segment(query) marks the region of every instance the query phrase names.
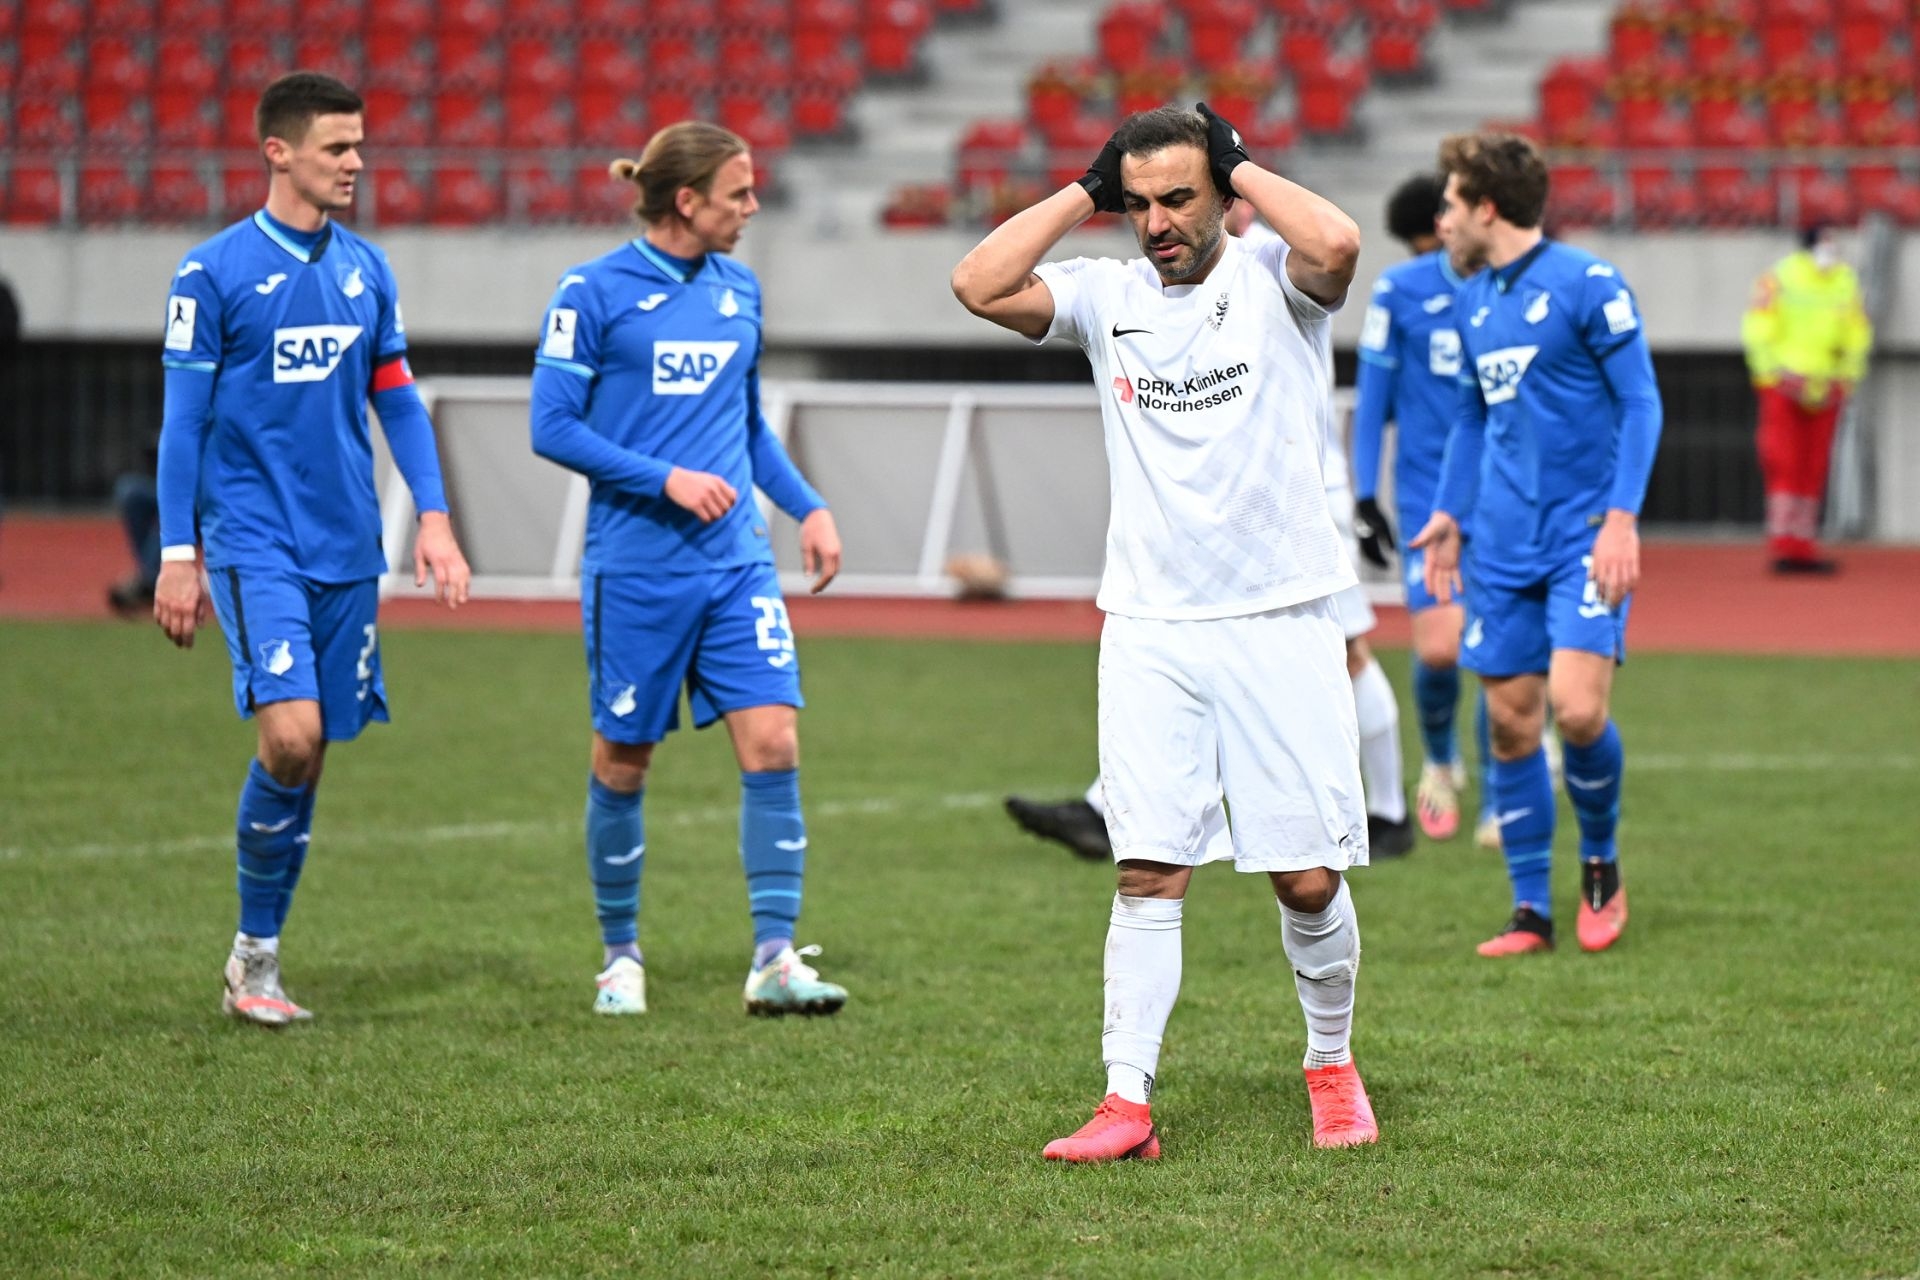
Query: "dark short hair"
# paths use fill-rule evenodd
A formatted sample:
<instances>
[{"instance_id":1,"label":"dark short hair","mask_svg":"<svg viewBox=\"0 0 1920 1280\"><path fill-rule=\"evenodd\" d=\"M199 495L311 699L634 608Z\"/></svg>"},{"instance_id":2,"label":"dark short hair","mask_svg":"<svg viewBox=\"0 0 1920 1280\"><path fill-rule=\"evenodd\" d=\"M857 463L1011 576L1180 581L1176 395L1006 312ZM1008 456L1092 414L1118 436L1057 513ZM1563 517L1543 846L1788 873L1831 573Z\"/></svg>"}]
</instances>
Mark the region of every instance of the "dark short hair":
<instances>
[{"instance_id":1,"label":"dark short hair","mask_svg":"<svg viewBox=\"0 0 1920 1280\"><path fill-rule=\"evenodd\" d=\"M1491 199L1499 216L1518 228L1539 227L1548 197L1549 179L1546 163L1534 143L1521 135L1493 132L1451 135L1442 141L1439 156L1442 170L1459 178L1459 195L1469 206Z\"/></svg>"},{"instance_id":2,"label":"dark short hair","mask_svg":"<svg viewBox=\"0 0 1920 1280\"><path fill-rule=\"evenodd\" d=\"M1153 154L1176 145L1196 146L1204 155L1209 147L1206 121L1194 110L1168 105L1128 116L1111 137L1123 155L1139 157Z\"/></svg>"},{"instance_id":3,"label":"dark short hair","mask_svg":"<svg viewBox=\"0 0 1920 1280\"><path fill-rule=\"evenodd\" d=\"M1432 173L1419 173L1407 179L1394 190L1386 205L1386 227L1393 238L1410 245L1419 237L1436 235L1435 221L1440 209L1445 184L1441 177Z\"/></svg>"},{"instance_id":4,"label":"dark short hair","mask_svg":"<svg viewBox=\"0 0 1920 1280\"><path fill-rule=\"evenodd\" d=\"M1799 233L1799 241L1803 249L1812 250L1824 234L1828 233L1831 229L1831 225L1821 221L1816 221L1803 226Z\"/></svg>"},{"instance_id":5,"label":"dark short hair","mask_svg":"<svg viewBox=\"0 0 1920 1280\"><path fill-rule=\"evenodd\" d=\"M264 90L255 111L256 129L261 142L272 136L296 143L302 140L315 117L332 114L360 114L364 109L363 100L356 92L335 77L313 72L294 72L279 77Z\"/></svg>"}]
</instances>

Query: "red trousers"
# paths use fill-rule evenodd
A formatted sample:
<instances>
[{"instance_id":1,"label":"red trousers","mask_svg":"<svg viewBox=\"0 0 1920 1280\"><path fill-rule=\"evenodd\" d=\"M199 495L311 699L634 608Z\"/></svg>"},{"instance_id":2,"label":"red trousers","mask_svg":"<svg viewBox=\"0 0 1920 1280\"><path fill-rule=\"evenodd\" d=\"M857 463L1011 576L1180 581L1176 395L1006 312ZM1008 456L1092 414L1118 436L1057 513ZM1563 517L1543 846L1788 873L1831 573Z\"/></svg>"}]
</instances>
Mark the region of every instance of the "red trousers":
<instances>
[{"instance_id":1,"label":"red trousers","mask_svg":"<svg viewBox=\"0 0 1920 1280\"><path fill-rule=\"evenodd\" d=\"M1820 512L1829 473L1833 438L1843 398L1835 392L1820 408L1807 408L1775 387L1758 388L1757 452L1766 498L1766 527L1769 552L1774 558L1808 560L1816 558Z\"/></svg>"}]
</instances>

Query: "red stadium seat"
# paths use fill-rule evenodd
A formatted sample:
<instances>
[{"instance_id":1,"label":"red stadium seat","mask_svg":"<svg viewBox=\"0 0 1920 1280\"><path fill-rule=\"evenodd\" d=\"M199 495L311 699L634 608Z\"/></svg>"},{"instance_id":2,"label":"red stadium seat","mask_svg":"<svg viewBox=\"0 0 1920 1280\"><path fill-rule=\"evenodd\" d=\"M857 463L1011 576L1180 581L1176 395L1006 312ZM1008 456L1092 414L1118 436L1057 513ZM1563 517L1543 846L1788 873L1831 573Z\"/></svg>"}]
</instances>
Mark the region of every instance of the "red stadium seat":
<instances>
[{"instance_id":1,"label":"red stadium seat","mask_svg":"<svg viewBox=\"0 0 1920 1280\"><path fill-rule=\"evenodd\" d=\"M564 48L557 40L541 35L517 34L508 39L506 58L508 88L513 91L532 91L560 95L572 82L574 73Z\"/></svg>"},{"instance_id":2,"label":"red stadium seat","mask_svg":"<svg viewBox=\"0 0 1920 1280\"><path fill-rule=\"evenodd\" d=\"M863 61L869 74L885 76L902 76L915 73L918 69L919 42L932 22L932 10L927 0L869 0L860 34Z\"/></svg>"},{"instance_id":3,"label":"red stadium seat","mask_svg":"<svg viewBox=\"0 0 1920 1280\"><path fill-rule=\"evenodd\" d=\"M226 21L226 10L223 0L169 0L157 9L158 28L163 32L173 34L205 35L222 29Z\"/></svg>"},{"instance_id":4,"label":"red stadium seat","mask_svg":"<svg viewBox=\"0 0 1920 1280\"><path fill-rule=\"evenodd\" d=\"M272 80L287 70L287 53L280 39L255 36L236 36L228 39L225 60L225 84L228 92L245 91L256 97Z\"/></svg>"},{"instance_id":5,"label":"red stadium seat","mask_svg":"<svg viewBox=\"0 0 1920 1280\"><path fill-rule=\"evenodd\" d=\"M544 93L519 91L509 93L505 100L504 125L504 143L508 148L529 149L565 148L574 136L572 104L569 99Z\"/></svg>"},{"instance_id":6,"label":"red stadium seat","mask_svg":"<svg viewBox=\"0 0 1920 1280\"><path fill-rule=\"evenodd\" d=\"M47 98L21 96L14 104L13 134L16 145L28 148L65 148L77 143L81 133L75 101L71 97Z\"/></svg>"},{"instance_id":7,"label":"red stadium seat","mask_svg":"<svg viewBox=\"0 0 1920 1280\"><path fill-rule=\"evenodd\" d=\"M436 145L455 148L493 148L500 144L503 129L498 100L491 95L454 91L439 94L434 101L434 125L431 137Z\"/></svg>"},{"instance_id":8,"label":"red stadium seat","mask_svg":"<svg viewBox=\"0 0 1920 1280\"><path fill-rule=\"evenodd\" d=\"M1616 103L1616 116L1620 124L1620 141L1623 146L1633 149L1669 149L1689 147L1694 143L1692 123L1689 117L1660 98L1648 99L1634 99Z\"/></svg>"},{"instance_id":9,"label":"red stadium seat","mask_svg":"<svg viewBox=\"0 0 1920 1280\"><path fill-rule=\"evenodd\" d=\"M506 22L506 0L444 0L438 9L437 28L442 36L459 35L486 38L497 37Z\"/></svg>"},{"instance_id":10,"label":"red stadium seat","mask_svg":"<svg viewBox=\"0 0 1920 1280\"><path fill-rule=\"evenodd\" d=\"M304 34L294 41L291 69L318 72L334 76L354 87L363 81L363 62L359 41L316 34Z\"/></svg>"},{"instance_id":11,"label":"red stadium seat","mask_svg":"<svg viewBox=\"0 0 1920 1280\"><path fill-rule=\"evenodd\" d=\"M1640 228L1678 228L1692 225L1699 220L1699 197L1692 183L1666 165L1635 165L1629 167L1627 176L1631 202L1632 221Z\"/></svg>"},{"instance_id":12,"label":"red stadium seat","mask_svg":"<svg viewBox=\"0 0 1920 1280\"><path fill-rule=\"evenodd\" d=\"M1264 112L1266 103L1276 89L1276 76L1270 64L1244 59L1215 70L1205 80L1205 99L1213 110L1245 132Z\"/></svg>"},{"instance_id":13,"label":"red stadium seat","mask_svg":"<svg viewBox=\"0 0 1920 1280\"><path fill-rule=\"evenodd\" d=\"M1131 0L1124 0L1108 8L1097 25L1098 53L1105 66L1117 71L1125 71L1143 67L1152 56L1165 31L1164 9L1159 5Z\"/></svg>"},{"instance_id":14,"label":"red stadium seat","mask_svg":"<svg viewBox=\"0 0 1920 1280\"><path fill-rule=\"evenodd\" d=\"M78 36L87 26L87 8L83 0L36 0L32 4L24 6L25 11L20 26L23 36L35 33L58 33L67 37Z\"/></svg>"},{"instance_id":15,"label":"red stadium seat","mask_svg":"<svg viewBox=\"0 0 1920 1280\"><path fill-rule=\"evenodd\" d=\"M219 87L222 77L221 67L210 52L206 38L196 34L169 34L161 37L156 44L155 61L164 71L159 84L155 86L159 93L189 93L199 95L211 95Z\"/></svg>"},{"instance_id":16,"label":"red stadium seat","mask_svg":"<svg viewBox=\"0 0 1920 1280\"><path fill-rule=\"evenodd\" d=\"M132 94L145 94L152 85L152 67L149 54L134 37L113 35L93 38L88 45L86 82L90 88L109 89Z\"/></svg>"},{"instance_id":17,"label":"red stadium seat","mask_svg":"<svg viewBox=\"0 0 1920 1280\"><path fill-rule=\"evenodd\" d=\"M159 148L208 149L216 145L220 133L217 103L201 91L164 89L151 100L153 142Z\"/></svg>"},{"instance_id":18,"label":"red stadium seat","mask_svg":"<svg viewBox=\"0 0 1920 1280\"><path fill-rule=\"evenodd\" d=\"M510 219L535 223L566 222L573 216L573 189L563 174L544 166L529 168L509 168L504 176L504 213Z\"/></svg>"},{"instance_id":19,"label":"red stadium seat","mask_svg":"<svg viewBox=\"0 0 1920 1280\"><path fill-rule=\"evenodd\" d=\"M434 82L433 45L428 39L418 33L386 27L383 21L372 24L364 42L366 88L390 90L412 95L427 92Z\"/></svg>"},{"instance_id":20,"label":"red stadium seat","mask_svg":"<svg viewBox=\"0 0 1920 1280\"><path fill-rule=\"evenodd\" d=\"M28 31L22 34L18 46L18 89L23 94L68 95L78 92L83 78L83 61L79 45L64 34Z\"/></svg>"},{"instance_id":21,"label":"red stadium seat","mask_svg":"<svg viewBox=\"0 0 1920 1280\"><path fill-rule=\"evenodd\" d=\"M853 34L859 26L859 10L848 0L796 0L788 39L794 63L801 65L850 54L854 44Z\"/></svg>"},{"instance_id":22,"label":"red stadium seat","mask_svg":"<svg viewBox=\"0 0 1920 1280\"><path fill-rule=\"evenodd\" d=\"M254 33L275 33L288 31L296 25L294 18L295 8L294 0L228 0L224 21L224 29L231 32Z\"/></svg>"},{"instance_id":23,"label":"red stadium seat","mask_svg":"<svg viewBox=\"0 0 1920 1280\"><path fill-rule=\"evenodd\" d=\"M1774 225L1778 216L1776 193L1772 184L1756 176L1746 166L1728 165L1711 165L1698 168L1695 177L1700 203L1700 218L1702 225L1719 228Z\"/></svg>"},{"instance_id":24,"label":"red stadium seat","mask_svg":"<svg viewBox=\"0 0 1920 1280\"><path fill-rule=\"evenodd\" d=\"M124 168L114 167L82 167L79 181L79 215L82 223L120 223L135 220L142 209L143 183Z\"/></svg>"},{"instance_id":25,"label":"red stadium seat","mask_svg":"<svg viewBox=\"0 0 1920 1280\"><path fill-rule=\"evenodd\" d=\"M206 175L189 165L166 164L153 166L148 178L144 212L145 216L159 222L196 222L206 219L214 207Z\"/></svg>"},{"instance_id":26,"label":"red stadium seat","mask_svg":"<svg viewBox=\"0 0 1920 1280\"><path fill-rule=\"evenodd\" d=\"M1041 65L1027 84L1027 116L1035 127L1048 136L1076 124L1088 101L1095 94L1096 72L1089 60L1054 60Z\"/></svg>"},{"instance_id":27,"label":"red stadium seat","mask_svg":"<svg viewBox=\"0 0 1920 1280\"><path fill-rule=\"evenodd\" d=\"M224 220L233 221L249 216L264 205L268 184L268 177L263 160L250 163L231 163L224 168L221 177L221 215Z\"/></svg>"},{"instance_id":28,"label":"red stadium seat","mask_svg":"<svg viewBox=\"0 0 1920 1280\"><path fill-rule=\"evenodd\" d=\"M1119 76L1114 92L1115 113L1122 116L1154 109L1170 100L1184 85L1186 77L1184 65L1175 58L1163 58Z\"/></svg>"},{"instance_id":29,"label":"red stadium seat","mask_svg":"<svg viewBox=\"0 0 1920 1280\"><path fill-rule=\"evenodd\" d=\"M427 220L438 225L471 226L499 220L502 203L501 185L497 178L474 168L462 166L438 170L432 177Z\"/></svg>"},{"instance_id":30,"label":"red stadium seat","mask_svg":"<svg viewBox=\"0 0 1920 1280\"><path fill-rule=\"evenodd\" d=\"M973 123L962 136L957 152L957 182L962 189L989 187L1005 180L1029 144L1029 137L1025 123L1015 120L986 120Z\"/></svg>"},{"instance_id":31,"label":"red stadium seat","mask_svg":"<svg viewBox=\"0 0 1920 1280\"><path fill-rule=\"evenodd\" d=\"M1073 129L1049 136L1045 141L1046 182L1054 189L1081 178L1093 156L1098 154L1111 131L1110 121L1094 116L1083 116L1075 121ZM967 184L992 187L1007 181L1009 174L987 174L986 181Z\"/></svg>"},{"instance_id":32,"label":"red stadium seat","mask_svg":"<svg viewBox=\"0 0 1920 1280\"><path fill-rule=\"evenodd\" d=\"M370 194L372 211L376 222L382 225L400 225L420 223L426 219L429 201L427 189L419 177L404 167L383 166L360 179L372 192L360 195L363 200Z\"/></svg>"},{"instance_id":33,"label":"red stadium seat","mask_svg":"<svg viewBox=\"0 0 1920 1280\"><path fill-rule=\"evenodd\" d=\"M1554 63L1541 80L1539 89L1540 119L1549 139L1556 141L1564 125L1593 117L1604 98L1607 76L1606 66L1601 60L1590 58L1568 58Z\"/></svg>"},{"instance_id":34,"label":"red stadium seat","mask_svg":"<svg viewBox=\"0 0 1920 1280\"><path fill-rule=\"evenodd\" d=\"M13 165L6 176L6 221L17 224L45 224L61 221L64 208L61 177L53 166L42 164Z\"/></svg>"},{"instance_id":35,"label":"red stadium seat","mask_svg":"<svg viewBox=\"0 0 1920 1280\"><path fill-rule=\"evenodd\" d=\"M711 32L717 23L717 15L710 0L655 0L647 6L646 27L653 34L671 31L684 33L697 38Z\"/></svg>"},{"instance_id":36,"label":"red stadium seat","mask_svg":"<svg viewBox=\"0 0 1920 1280\"><path fill-rule=\"evenodd\" d=\"M952 206L952 192L942 184L916 184L897 188L891 195L882 212L882 224L892 230L906 230L944 227L950 219Z\"/></svg>"},{"instance_id":37,"label":"red stadium seat","mask_svg":"<svg viewBox=\"0 0 1920 1280\"><path fill-rule=\"evenodd\" d=\"M299 25L321 39L341 39L345 32L359 29L365 19L369 0L301 0L299 8Z\"/></svg>"},{"instance_id":38,"label":"red stadium seat","mask_svg":"<svg viewBox=\"0 0 1920 1280\"><path fill-rule=\"evenodd\" d=\"M1304 133L1321 136L1334 136L1349 133L1356 127L1352 113L1367 85L1367 77L1363 68L1349 58L1335 58L1318 68L1301 68L1296 74L1296 125Z\"/></svg>"},{"instance_id":39,"label":"red stadium seat","mask_svg":"<svg viewBox=\"0 0 1920 1280\"><path fill-rule=\"evenodd\" d=\"M254 88L227 91L221 98L222 110L220 137L223 145L236 149L257 147L259 143L255 120L255 113L260 91Z\"/></svg>"},{"instance_id":40,"label":"red stadium seat","mask_svg":"<svg viewBox=\"0 0 1920 1280\"><path fill-rule=\"evenodd\" d=\"M690 87L672 84L650 85L644 95L646 114L658 127L684 120L704 119L708 112L707 95Z\"/></svg>"},{"instance_id":41,"label":"red stadium seat","mask_svg":"<svg viewBox=\"0 0 1920 1280\"><path fill-rule=\"evenodd\" d=\"M1765 117L1739 99L1716 99L1695 101L1693 111L1696 143L1703 147L1722 149L1743 149L1762 148L1771 144L1771 137Z\"/></svg>"},{"instance_id":42,"label":"red stadium seat","mask_svg":"<svg viewBox=\"0 0 1920 1280\"><path fill-rule=\"evenodd\" d=\"M847 95L839 90L813 82L804 81L796 84L790 100L790 115L794 132L802 137L828 137L843 133L848 128L845 113Z\"/></svg>"},{"instance_id":43,"label":"red stadium seat","mask_svg":"<svg viewBox=\"0 0 1920 1280\"><path fill-rule=\"evenodd\" d=\"M1260 15L1250 0L1191 0L1185 7L1187 45L1190 58L1203 70L1213 70L1240 60L1249 54L1245 44Z\"/></svg>"},{"instance_id":44,"label":"red stadium seat","mask_svg":"<svg viewBox=\"0 0 1920 1280\"><path fill-rule=\"evenodd\" d=\"M149 131L146 100L132 94L111 90L89 90L83 98L82 109L88 151L120 151L146 147Z\"/></svg>"},{"instance_id":45,"label":"red stadium seat","mask_svg":"<svg viewBox=\"0 0 1920 1280\"><path fill-rule=\"evenodd\" d=\"M610 36L587 36L578 41L578 85L588 89L607 89L631 92L638 89L645 79L645 61L631 40Z\"/></svg>"},{"instance_id":46,"label":"red stadium seat","mask_svg":"<svg viewBox=\"0 0 1920 1280\"><path fill-rule=\"evenodd\" d=\"M1891 164L1867 163L1850 166L1848 179L1863 213L1878 213L1887 216L1903 227L1920 227L1920 184Z\"/></svg>"},{"instance_id":47,"label":"red stadium seat","mask_svg":"<svg viewBox=\"0 0 1920 1280\"><path fill-rule=\"evenodd\" d=\"M436 38L435 81L442 88L497 94L505 81L506 65L502 43L494 33L464 29L447 30L443 28Z\"/></svg>"},{"instance_id":48,"label":"red stadium seat","mask_svg":"<svg viewBox=\"0 0 1920 1280\"><path fill-rule=\"evenodd\" d=\"M1616 199L1610 183L1595 169L1589 166L1562 166L1551 168L1549 196L1546 218L1550 227L1600 226L1612 223L1616 210Z\"/></svg>"},{"instance_id":49,"label":"red stadium seat","mask_svg":"<svg viewBox=\"0 0 1920 1280\"><path fill-rule=\"evenodd\" d=\"M367 90L363 95L365 103L365 126L370 138L377 139L377 145L383 148L404 148L427 146L431 139L430 124L423 99L406 92L385 88Z\"/></svg>"},{"instance_id":50,"label":"red stadium seat","mask_svg":"<svg viewBox=\"0 0 1920 1280\"><path fill-rule=\"evenodd\" d=\"M638 191L632 184L611 177L604 164L589 164L578 169L575 176L574 211L580 221L596 223L626 223L632 220L632 209L638 199Z\"/></svg>"},{"instance_id":51,"label":"red stadium seat","mask_svg":"<svg viewBox=\"0 0 1920 1280\"><path fill-rule=\"evenodd\" d=\"M646 24L649 6L648 0L577 0L576 20L582 30L630 35L643 29Z\"/></svg>"},{"instance_id":52,"label":"red stadium seat","mask_svg":"<svg viewBox=\"0 0 1920 1280\"><path fill-rule=\"evenodd\" d=\"M571 29L576 21L574 0L514 0L507 8L507 23L509 30L539 30L555 32Z\"/></svg>"},{"instance_id":53,"label":"red stadium seat","mask_svg":"<svg viewBox=\"0 0 1920 1280\"><path fill-rule=\"evenodd\" d=\"M391 36L407 41L419 40L433 30L437 24L437 0L381 0L379 8L369 15L365 28L365 34L369 40L376 36Z\"/></svg>"},{"instance_id":54,"label":"red stadium seat","mask_svg":"<svg viewBox=\"0 0 1920 1280\"><path fill-rule=\"evenodd\" d=\"M649 135L649 118L636 95L617 89L581 89L574 96L575 141L579 146L605 148L611 155L620 154L637 156ZM661 119L660 125L673 122Z\"/></svg>"}]
</instances>

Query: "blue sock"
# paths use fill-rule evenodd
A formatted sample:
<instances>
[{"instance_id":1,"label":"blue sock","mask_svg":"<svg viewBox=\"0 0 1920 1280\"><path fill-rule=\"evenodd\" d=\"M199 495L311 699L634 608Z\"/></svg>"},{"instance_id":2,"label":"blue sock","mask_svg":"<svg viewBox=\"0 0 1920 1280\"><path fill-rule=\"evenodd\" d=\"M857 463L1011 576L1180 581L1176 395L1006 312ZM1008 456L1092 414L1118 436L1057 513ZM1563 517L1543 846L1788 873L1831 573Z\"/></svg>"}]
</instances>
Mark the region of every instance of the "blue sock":
<instances>
[{"instance_id":1,"label":"blue sock","mask_svg":"<svg viewBox=\"0 0 1920 1280\"><path fill-rule=\"evenodd\" d=\"M1425 756L1429 762L1442 765L1452 764L1457 758L1454 726L1460 683L1458 667L1441 669L1428 666L1415 658L1413 665L1413 685Z\"/></svg>"},{"instance_id":2,"label":"blue sock","mask_svg":"<svg viewBox=\"0 0 1920 1280\"><path fill-rule=\"evenodd\" d=\"M1581 831L1580 856L1583 861L1615 862L1617 855L1615 840L1624 762L1623 744L1614 722L1609 720L1601 736L1584 747L1564 741L1564 782Z\"/></svg>"},{"instance_id":3,"label":"blue sock","mask_svg":"<svg viewBox=\"0 0 1920 1280\"><path fill-rule=\"evenodd\" d=\"M277 913L278 928L283 930L291 904L308 852L317 791L317 782L303 789L299 805L297 818L293 826L294 844L284 870Z\"/></svg>"},{"instance_id":4,"label":"blue sock","mask_svg":"<svg viewBox=\"0 0 1920 1280\"><path fill-rule=\"evenodd\" d=\"M1476 749L1478 754L1481 802L1481 814L1483 818L1492 815L1496 808L1496 801L1493 777L1494 760L1491 748L1488 705L1485 691L1483 686L1479 691L1476 701L1475 723Z\"/></svg>"},{"instance_id":5,"label":"blue sock","mask_svg":"<svg viewBox=\"0 0 1920 1280\"><path fill-rule=\"evenodd\" d=\"M792 941L802 899L802 884L807 840L801 808L797 769L742 773L740 849L754 927L755 967L760 966Z\"/></svg>"},{"instance_id":6,"label":"blue sock","mask_svg":"<svg viewBox=\"0 0 1920 1280\"><path fill-rule=\"evenodd\" d=\"M299 810L307 788L285 786L275 780L257 758L251 764L239 798L237 818L237 882L240 901L239 931L255 938L278 937L281 899L287 867L295 852Z\"/></svg>"},{"instance_id":7,"label":"blue sock","mask_svg":"<svg viewBox=\"0 0 1920 1280\"><path fill-rule=\"evenodd\" d=\"M1555 799L1544 751L1537 747L1528 755L1516 761L1497 761L1493 768L1493 786L1501 825L1502 847L1513 888L1515 906L1527 906L1543 917L1551 917L1550 872L1555 816Z\"/></svg>"},{"instance_id":8,"label":"blue sock","mask_svg":"<svg viewBox=\"0 0 1920 1280\"><path fill-rule=\"evenodd\" d=\"M644 789L631 793L617 792L590 776L586 809L586 845L588 870L604 945L609 949L637 946L637 926L644 847L642 808Z\"/></svg>"}]
</instances>

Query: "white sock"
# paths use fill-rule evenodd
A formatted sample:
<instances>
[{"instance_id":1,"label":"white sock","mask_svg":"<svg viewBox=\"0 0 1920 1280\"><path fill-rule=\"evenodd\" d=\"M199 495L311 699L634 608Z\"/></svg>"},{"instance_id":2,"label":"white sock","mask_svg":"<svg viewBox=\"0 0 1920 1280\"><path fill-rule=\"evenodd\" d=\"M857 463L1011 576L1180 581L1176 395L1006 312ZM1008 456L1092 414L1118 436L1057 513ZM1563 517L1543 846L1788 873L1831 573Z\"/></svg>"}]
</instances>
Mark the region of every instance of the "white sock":
<instances>
[{"instance_id":1,"label":"white sock","mask_svg":"<svg viewBox=\"0 0 1920 1280\"><path fill-rule=\"evenodd\" d=\"M1103 820L1107 815L1107 807L1101 780L1097 776L1085 793L1085 801Z\"/></svg>"},{"instance_id":2,"label":"white sock","mask_svg":"<svg viewBox=\"0 0 1920 1280\"><path fill-rule=\"evenodd\" d=\"M1375 658L1353 679L1360 744L1360 756L1367 811L1389 822L1403 822L1407 816L1397 701L1383 669Z\"/></svg>"},{"instance_id":3,"label":"white sock","mask_svg":"<svg viewBox=\"0 0 1920 1280\"><path fill-rule=\"evenodd\" d=\"M1108 1091L1136 1104L1149 1102L1165 1027L1178 994L1182 974L1181 927L1182 900L1130 897L1115 893L1104 959L1105 1014L1101 1048L1108 1071Z\"/></svg>"},{"instance_id":4,"label":"white sock","mask_svg":"<svg viewBox=\"0 0 1920 1280\"><path fill-rule=\"evenodd\" d=\"M1348 1062L1357 970L1360 957L1360 936L1348 886L1344 878L1332 902L1319 914L1306 914L1280 906L1284 949L1295 972L1296 984L1308 1031L1308 1052L1304 1065L1310 1068Z\"/></svg>"},{"instance_id":5,"label":"white sock","mask_svg":"<svg viewBox=\"0 0 1920 1280\"><path fill-rule=\"evenodd\" d=\"M243 932L237 932L231 949L236 953L259 952L277 955L279 939L277 935L269 938L259 938L248 935Z\"/></svg>"}]
</instances>

